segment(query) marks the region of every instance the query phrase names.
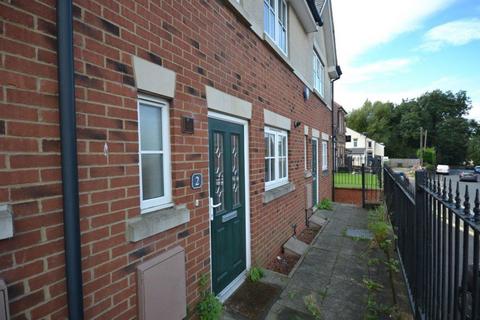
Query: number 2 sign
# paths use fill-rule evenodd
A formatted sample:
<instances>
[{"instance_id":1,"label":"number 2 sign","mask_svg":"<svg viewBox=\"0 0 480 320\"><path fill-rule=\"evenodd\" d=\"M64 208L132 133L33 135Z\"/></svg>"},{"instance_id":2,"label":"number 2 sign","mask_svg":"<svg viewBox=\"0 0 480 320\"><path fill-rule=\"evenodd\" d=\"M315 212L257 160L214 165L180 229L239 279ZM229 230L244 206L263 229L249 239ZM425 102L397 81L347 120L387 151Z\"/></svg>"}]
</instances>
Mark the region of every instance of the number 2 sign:
<instances>
[{"instance_id":1,"label":"number 2 sign","mask_svg":"<svg viewBox=\"0 0 480 320\"><path fill-rule=\"evenodd\" d=\"M191 185L192 189L198 189L202 187L203 181L203 177L201 173L193 173L191 177Z\"/></svg>"}]
</instances>

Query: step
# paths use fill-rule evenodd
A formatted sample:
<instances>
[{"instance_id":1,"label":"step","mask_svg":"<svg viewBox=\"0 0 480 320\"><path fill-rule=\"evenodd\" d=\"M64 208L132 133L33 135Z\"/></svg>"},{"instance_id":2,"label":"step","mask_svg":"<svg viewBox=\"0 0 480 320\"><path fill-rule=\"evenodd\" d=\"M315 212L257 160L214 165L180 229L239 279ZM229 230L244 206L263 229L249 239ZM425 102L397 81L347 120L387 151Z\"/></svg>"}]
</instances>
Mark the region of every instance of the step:
<instances>
[{"instance_id":1,"label":"step","mask_svg":"<svg viewBox=\"0 0 480 320\"><path fill-rule=\"evenodd\" d=\"M308 245L294 237L291 237L283 246L284 249L286 253L301 255L302 255L307 251L308 247Z\"/></svg>"},{"instance_id":2,"label":"step","mask_svg":"<svg viewBox=\"0 0 480 320\"><path fill-rule=\"evenodd\" d=\"M309 222L319 227L323 227L327 222L327 220L319 215L315 214L309 218Z\"/></svg>"}]
</instances>

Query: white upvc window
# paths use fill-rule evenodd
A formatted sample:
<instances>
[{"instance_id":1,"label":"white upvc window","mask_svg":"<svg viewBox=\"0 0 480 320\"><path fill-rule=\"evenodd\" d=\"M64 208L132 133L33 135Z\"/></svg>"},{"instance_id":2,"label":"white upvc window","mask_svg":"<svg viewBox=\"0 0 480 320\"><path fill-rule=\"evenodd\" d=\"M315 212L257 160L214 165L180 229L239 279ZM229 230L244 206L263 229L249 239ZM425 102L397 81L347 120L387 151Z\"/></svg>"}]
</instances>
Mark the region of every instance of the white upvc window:
<instances>
[{"instance_id":1,"label":"white upvc window","mask_svg":"<svg viewBox=\"0 0 480 320\"><path fill-rule=\"evenodd\" d=\"M328 169L328 142L326 141L322 141L322 171L327 171Z\"/></svg>"},{"instance_id":2,"label":"white upvc window","mask_svg":"<svg viewBox=\"0 0 480 320\"><path fill-rule=\"evenodd\" d=\"M314 50L313 68L314 84L314 88L323 98L324 94L324 66L317 52Z\"/></svg>"},{"instance_id":3,"label":"white upvc window","mask_svg":"<svg viewBox=\"0 0 480 320\"><path fill-rule=\"evenodd\" d=\"M265 32L281 50L283 53L287 54L287 4L285 0L264 0L264 30Z\"/></svg>"},{"instance_id":4,"label":"white upvc window","mask_svg":"<svg viewBox=\"0 0 480 320\"><path fill-rule=\"evenodd\" d=\"M286 131L267 127L265 127L265 134L264 138L265 142L265 189L268 190L284 184L288 182L288 135Z\"/></svg>"},{"instance_id":5,"label":"white upvc window","mask_svg":"<svg viewBox=\"0 0 480 320\"><path fill-rule=\"evenodd\" d=\"M354 138L353 141L353 147L358 147L358 138Z\"/></svg>"},{"instance_id":6,"label":"white upvc window","mask_svg":"<svg viewBox=\"0 0 480 320\"><path fill-rule=\"evenodd\" d=\"M138 100L139 149L141 211L144 213L172 206L171 173L171 168L169 122L169 106L166 101L146 96L140 96Z\"/></svg>"}]
</instances>

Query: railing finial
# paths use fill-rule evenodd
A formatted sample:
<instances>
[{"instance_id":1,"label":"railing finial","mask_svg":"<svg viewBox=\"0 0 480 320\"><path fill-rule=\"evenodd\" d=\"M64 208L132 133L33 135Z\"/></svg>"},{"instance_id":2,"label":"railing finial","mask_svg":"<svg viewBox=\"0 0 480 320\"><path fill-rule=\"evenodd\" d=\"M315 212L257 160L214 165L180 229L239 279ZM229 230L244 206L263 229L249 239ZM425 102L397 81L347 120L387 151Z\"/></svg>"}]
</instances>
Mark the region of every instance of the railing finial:
<instances>
[{"instance_id":1,"label":"railing finial","mask_svg":"<svg viewBox=\"0 0 480 320\"><path fill-rule=\"evenodd\" d=\"M447 199L447 190L446 181L446 177L444 177L443 180L442 196L442 199L445 200Z\"/></svg>"},{"instance_id":2,"label":"railing finial","mask_svg":"<svg viewBox=\"0 0 480 320\"><path fill-rule=\"evenodd\" d=\"M462 208L461 207L461 203L459 187L459 181L457 181L456 186L456 190L455 194L456 192L455 201L455 207L458 209Z\"/></svg>"},{"instance_id":3,"label":"railing finial","mask_svg":"<svg viewBox=\"0 0 480 320\"><path fill-rule=\"evenodd\" d=\"M449 179L448 194L448 201L449 203L453 203L452 185L452 183L451 179Z\"/></svg>"},{"instance_id":4,"label":"railing finial","mask_svg":"<svg viewBox=\"0 0 480 320\"><path fill-rule=\"evenodd\" d=\"M464 213L465 215L469 215L470 213L470 200L468 188L468 185L465 186L464 204Z\"/></svg>"},{"instance_id":5,"label":"railing finial","mask_svg":"<svg viewBox=\"0 0 480 320\"><path fill-rule=\"evenodd\" d=\"M441 177L438 176L437 179L437 194L440 195L441 195L441 181L440 183Z\"/></svg>"},{"instance_id":6,"label":"railing finial","mask_svg":"<svg viewBox=\"0 0 480 320\"><path fill-rule=\"evenodd\" d=\"M473 211L474 215L475 222L477 222L477 224L480 220L480 199L479 190L477 187L476 191L476 195L475 198Z\"/></svg>"}]
</instances>

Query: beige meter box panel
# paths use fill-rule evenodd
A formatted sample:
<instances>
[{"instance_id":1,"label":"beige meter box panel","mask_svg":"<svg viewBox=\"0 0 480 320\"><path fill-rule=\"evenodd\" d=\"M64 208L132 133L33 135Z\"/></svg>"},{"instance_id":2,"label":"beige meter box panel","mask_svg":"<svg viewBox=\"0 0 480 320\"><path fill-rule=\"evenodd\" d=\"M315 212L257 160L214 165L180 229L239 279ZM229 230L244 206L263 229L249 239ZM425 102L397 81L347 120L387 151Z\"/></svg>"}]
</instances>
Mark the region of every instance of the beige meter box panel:
<instances>
[{"instance_id":1,"label":"beige meter box panel","mask_svg":"<svg viewBox=\"0 0 480 320\"><path fill-rule=\"evenodd\" d=\"M186 289L185 266L185 250L180 247L176 247L137 266L137 282L139 319L143 320L163 319L174 320L186 318Z\"/></svg>"}]
</instances>

